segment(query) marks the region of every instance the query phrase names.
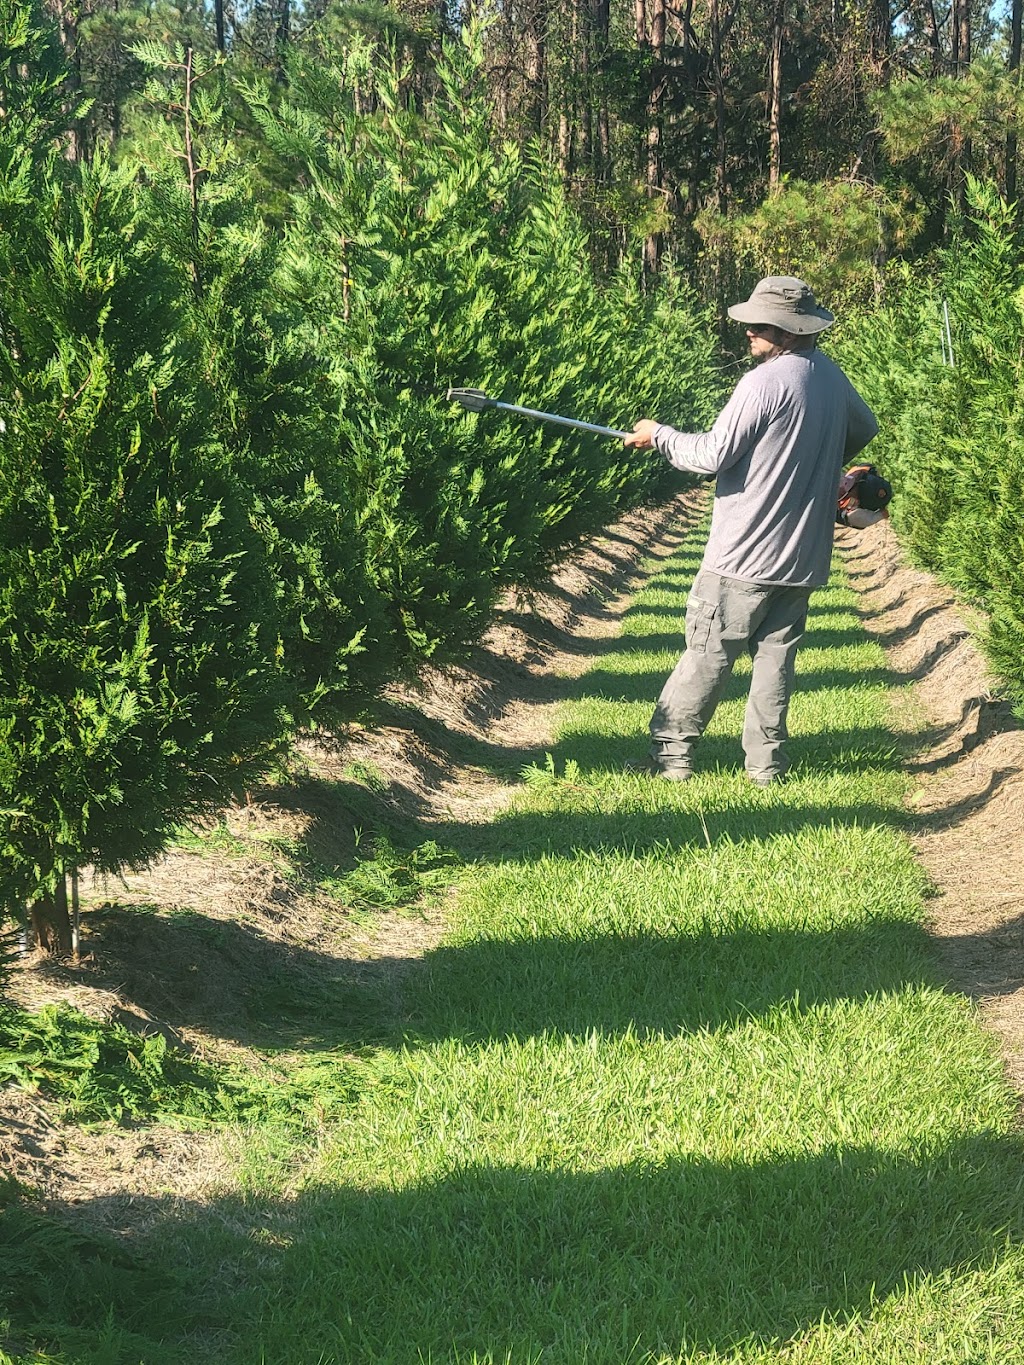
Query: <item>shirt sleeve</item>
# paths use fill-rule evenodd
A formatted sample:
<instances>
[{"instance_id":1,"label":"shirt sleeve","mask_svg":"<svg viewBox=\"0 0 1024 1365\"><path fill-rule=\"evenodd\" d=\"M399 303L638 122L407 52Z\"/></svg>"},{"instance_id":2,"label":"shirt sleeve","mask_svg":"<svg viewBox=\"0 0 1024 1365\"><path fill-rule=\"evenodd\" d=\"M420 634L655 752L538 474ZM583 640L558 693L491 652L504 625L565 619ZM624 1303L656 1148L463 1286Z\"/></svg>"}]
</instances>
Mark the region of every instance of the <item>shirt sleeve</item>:
<instances>
[{"instance_id":1,"label":"shirt sleeve","mask_svg":"<svg viewBox=\"0 0 1024 1365\"><path fill-rule=\"evenodd\" d=\"M860 453L879 432L878 424L872 411L851 384L848 423L848 432L843 458L847 460Z\"/></svg>"},{"instance_id":2,"label":"shirt sleeve","mask_svg":"<svg viewBox=\"0 0 1024 1365\"><path fill-rule=\"evenodd\" d=\"M753 376L744 376L709 432L691 434L680 432L667 425L657 425L652 435L653 445L673 467L704 475L714 475L732 466L745 456L763 434L769 422L771 414L760 386L747 382Z\"/></svg>"}]
</instances>

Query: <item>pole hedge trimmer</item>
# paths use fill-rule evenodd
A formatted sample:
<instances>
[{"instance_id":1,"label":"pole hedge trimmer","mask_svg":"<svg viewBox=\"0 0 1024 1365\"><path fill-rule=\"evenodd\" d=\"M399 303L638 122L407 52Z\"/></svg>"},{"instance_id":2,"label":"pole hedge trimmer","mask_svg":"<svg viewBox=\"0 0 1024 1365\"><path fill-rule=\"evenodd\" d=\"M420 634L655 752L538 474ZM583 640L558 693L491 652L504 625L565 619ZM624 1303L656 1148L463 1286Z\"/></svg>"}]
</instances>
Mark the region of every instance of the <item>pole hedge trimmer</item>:
<instances>
[{"instance_id":1,"label":"pole hedge trimmer","mask_svg":"<svg viewBox=\"0 0 1024 1365\"><path fill-rule=\"evenodd\" d=\"M844 475L840 486L836 520L841 524L861 529L888 516L887 505L892 496L892 485L880 476L873 465L856 465ZM448 388L447 399L458 403L467 410L478 413L493 409L553 423L599 435L622 439L631 433L518 405L506 403L490 397L482 390L470 388ZM702 476L708 483L715 479L714 473Z\"/></svg>"},{"instance_id":2,"label":"pole hedge trimmer","mask_svg":"<svg viewBox=\"0 0 1024 1365\"><path fill-rule=\"evenodd\" d=\"M510 413L550 422L594 434L622 439L631 433L518 405L506 403L490 397L483 390L468 388L448 388L447 393L448 400L457 402L470 411L479 413L493 408Z\"/></svg>"}]
</instances>

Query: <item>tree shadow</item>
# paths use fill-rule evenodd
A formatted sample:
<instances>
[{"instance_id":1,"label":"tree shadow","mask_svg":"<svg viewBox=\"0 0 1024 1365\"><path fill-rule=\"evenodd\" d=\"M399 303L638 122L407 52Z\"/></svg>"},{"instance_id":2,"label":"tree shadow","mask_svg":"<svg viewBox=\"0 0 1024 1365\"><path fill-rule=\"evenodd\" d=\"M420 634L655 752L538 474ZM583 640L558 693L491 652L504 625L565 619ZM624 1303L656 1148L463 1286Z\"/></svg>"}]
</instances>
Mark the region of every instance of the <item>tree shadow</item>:
<instances>
[{"instance_id":1,"label":"tree shadow","mask_svg":"<svg viewBox=\"0 0 1024 1365\"><path fill-rule=\"evenodd\" d=\"M132 1019L117 1009L113 1017L143 1034L172 1030L181 1037L193 1031L267 1053L301 1049L310 1052L345 1047L393 1044L403 1036L403 980L418 963L415 956L366 961L356 954L336 954L267 934L264 925L266 912L229 920L188 908L156 915L114 902L90 911L83 919L98 965L91 974L95 985L106 981L136 1006ZM339 904L337 922L343 937L343 910ZM329 938L329 920L322 935Z\"/></svg>"},{"instance_id":2,"label":"tree shadow","mask_svg":"<svg viewBox=\"0 0 1024 1365\"><path fill-rule=\"evenodd\" d=\"M981 1135L900 1151L830 1142L826 1132L819 1151L740 1160L678 1155L586 1172L473 1164L400 1188L315 1184L291 1198L223 1197L205 1205L169 1196L133 1198L131 1238L83 1232L83 1214L95 1225L124 1226L124 1208L104 1197L87 1201L75 1233L50 1216L18 1208L4 1235L20 1237L21 1254L6 1253L5 1299L13 1333L60 1349L117 1336L125 1359L185 1365L216 1359L230 1365L259 1360L269 1365L469 1360L604 1365L661 1360L690 1352L779 1347L823 1325L872 1320L889 1298L911 1294L925 1279L969 1274L1012 1252L1022 1235L1021 1138ZM905 1331L915 1335L923 1325L911 1315Z\"/></svg>"},{"instance_id":3,"label":"tree shadow","mask_svg":"<svg viewBox=\"0 0 1024 1365\"><path fill-rule=\"evenodd\" d=\"M956 935L942 935L936 942L943 966L949 973L949 986L977 1002L1014 995L1024 986L1024 912L1014 917L1000 922L981 932Z\"/></svg>"},{"instance_id":4,"label":"tree shadow","mask_svg":"<svg viewBox=\"0 0 1024 1365\"><path fill-rule=\"evenodd\" d=\"M334 922L323 899L315 905L319 943L297 941L292 927L284 938L273 927L299 893L283 885L269 904L253 905L243 917L222 918L187 908L159 915L111 902L87 913L84 924L99 963L115 963L116 987L154 1022L153 1031L194 1029L265 1052L398 1045L405 1038L517 1036L548 1030L586 1033L592 1029L677 1032L734 1022L795 998L806 1003L895 989L923 980L921 932L902 923L834 931L668 935L559 935L432 947L411 928L399 936L399 951L369 958L346 949L346 914L339 901ZM752 847L823 824L873 825L892 815L873 803L801 807L774 803L769 792L745 791L733 800L717 786L714 799L702 801L694 783L678 794L683 804L651 811L638 804L602 808L603 795L595 789L583 811L510 811L486 825L448 820L421 827L465 864L529 863L545 858L704 852L709 838Z\"/></svg>"},{"instance_id":5,"label":"tree shadow","mask_svg":"<svg viewBox=\"0 0 1024 1365\"><path fill-rule=\"evenodd\" d=\"M660 666L630 669L616 663L615 667L604 668L598 665L582 678L564 681L555 691L558 699L578 701L589 699L635 702L650 701L652 708L668 675L666 670ZM889 668L856 669L805 670L800 675L797 687L798 694L838 690L860 686L891 686L894 680ZM735 700L746 696L749 685L749 671L735 672L723 692L722 701Z\"/></svg>"},{"instance_id":6,"label":"tree shadow","mask_svg":"<svg viewBox=\"0 0 1024 1365\"><path fill-rule=\"evenodd\" d=\"M845 774L880 770L891 771L900 766L899 740L884 726L855 726L825 735L819 732L792 735L786 746L791 762L790 779L816 774ZM563 771L567 762L573 762L582 776L593 779L622 773L626 765L645 756L650 742L645 726L633 735L607 734L590 728L563 732L563 737L549 749L557 772ZM695 749L694 768L698 776L703 773L744 773L744 757L739 735L704 733ZM891 822L896 818L891 808L878 811L878 818ZM841 801L836 808L836 819L844 819L845 813ZM824 811L818 814L827 823Z\"/></svg>"},{"instance_id":7,"label":"tree shadow","mask_svg":"<svg viewBox=\"0 0 1024 1365\"><path fill-rule=\"evenodd\" d=\"M786 1005L799 1014L834 1001L864 1001L880 994L938 983L924 929L904 923L888 922L826 931L800 930L640 934L607 933L480 940L432 950L423 960L417 981L413 979L407 1027L418 1041L454 1038L474 1043L555 1035L583 1039L593 1036L665 1037L736 1026ZM417 1007L416 998L424 1000L429 1014Z\"/></svg>"},{"instance_id":8,"label":"tree shadow","mask_svg":"<svg viewBox=\"0 0 1024 1365\"><path fill-rule=\"evenodd\" d=\"M934 616L943 614L949 610L948 604L938 604L918 609L910 620L901 626L886 630L877 630L872 627L868 627L871 638L888 648L902 644L917 634L923 624Z\"/></svg>"}]
</instances>

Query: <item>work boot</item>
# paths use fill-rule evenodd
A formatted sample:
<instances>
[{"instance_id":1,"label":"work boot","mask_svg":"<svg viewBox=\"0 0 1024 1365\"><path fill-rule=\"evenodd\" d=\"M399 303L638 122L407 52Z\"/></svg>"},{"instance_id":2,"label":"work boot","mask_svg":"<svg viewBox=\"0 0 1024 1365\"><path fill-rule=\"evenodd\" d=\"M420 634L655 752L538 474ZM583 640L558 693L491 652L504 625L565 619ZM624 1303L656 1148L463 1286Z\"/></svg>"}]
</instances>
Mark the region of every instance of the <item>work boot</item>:
<instances>
[{"instance_id":1,"label":"work boot","mask_svg":"<svg viewBox=\"0 0 1024 1365\"><path fill-rule=\"evenodd\" d=\"M748 780L754 785L758 787L765 788L781 784L784 780L784 774L777 772L762 772L758 773L748 773Z\"/></svg>"},{"instance_id":2,"label":"work boot","mask_svg":"<svg viewBox=\"0 0 1024 1365\"><path fill-rule=\"evenodd\" d=\"M657 773L662 779L674 782L685 782L690 780L694 775L692 768L681 764L656 766Z\"/></svg>"},{"instance_id":3,"label":"work boot","mask_svg":"<svg viewBox=\"0 0 1024 1365\"><path fill-rule=\"evenodd\" d=\"M653 758L648 757L640 760L630 760L624 766L624 770L629 773L649 776L675 782L684 782L693 777L693 770L688 765L677 762L660 763Z\"/></svg>"}]
</instances>

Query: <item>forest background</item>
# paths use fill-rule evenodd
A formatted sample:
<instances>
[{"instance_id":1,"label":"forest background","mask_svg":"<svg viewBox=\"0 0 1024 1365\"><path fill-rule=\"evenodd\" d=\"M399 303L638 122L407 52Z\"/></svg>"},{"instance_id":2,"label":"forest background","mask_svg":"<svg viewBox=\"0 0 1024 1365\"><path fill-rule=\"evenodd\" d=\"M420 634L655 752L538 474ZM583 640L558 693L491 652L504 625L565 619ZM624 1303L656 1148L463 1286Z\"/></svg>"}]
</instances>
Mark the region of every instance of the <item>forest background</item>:
<instances>
[{"instance_id":1,"label":"forest background","mask_svg":"<svg viewBox=\"0 0 1024 1365\"><path fill-rule=\"evenodd\" d=\"M1005 12L972 3L718 0L485 4L188 5L0 0L0 892L5 917L30 904L39 945L67 948L69 880L82 865L118 869L152 857L179 822L210 812L265 772L299 729L336 727L368 714L385 683L455 659L477 638L501 589L538 584L565 548L659 490L663 470L607 442L454 412L443 396L449 383L623 427L650 413L683 427L707 424L742 363L742 339L724 324L724 307L766 271L803 275L841 318L830 344L879 414L883 432L871 455L899 487L894 516L910 552L982 609L981 635L1012 696L1024 701L1024 592L1021 215L1018 208L1021 0Z\"/></svg>"}]
</instances>

